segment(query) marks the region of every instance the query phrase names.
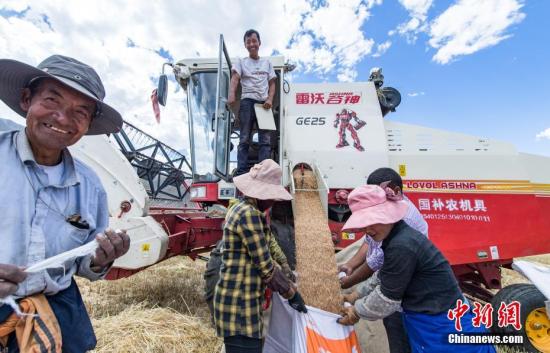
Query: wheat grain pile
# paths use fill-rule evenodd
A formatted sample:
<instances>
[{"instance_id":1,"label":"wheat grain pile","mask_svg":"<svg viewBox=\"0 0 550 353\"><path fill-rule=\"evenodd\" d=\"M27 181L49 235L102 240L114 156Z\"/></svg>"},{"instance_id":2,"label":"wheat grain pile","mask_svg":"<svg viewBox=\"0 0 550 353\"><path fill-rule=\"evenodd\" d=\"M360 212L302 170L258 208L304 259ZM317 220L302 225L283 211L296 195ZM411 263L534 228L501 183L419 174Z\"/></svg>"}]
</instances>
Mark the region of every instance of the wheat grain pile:
<instances>
[{"instance_id":1,"label":"wheat grain pile","mask_svg":"<svg viewBox=\"0 0 550 353\"><path fill-rule=\"evenodd\" d=\"M300 169L296 169L293 173L294 182L296 190L316 190L318 187L316 177L312 171L308 170L304 170L303 173Z\"/></svg>"},{"instance_id":2,"label":"wheat grain pile","mask_svg":"<svg viewBox=\"0 0 550 353\"><path fill-rule=\"evenodd\" d=\"M295 203L294 216L296 251L296 269L299 275L299 290L307 304L329 312L338 313L343 304L340 291L335 254L331 234L322 204L317 191L314 191L317 187L314 172L305 169L303 177L301 170L297 170L293 173L296 189L308 189L312 191L296 191L294 197Z\"/></svg>"},{"instance_id":3,"label":"wheat grain pile","mask_svg":"<svg viewBox=\"0 0 550 353\"><path fill-rule=\"evenodd\" d=\"M194 262L189 258L177 257L158 264L131 277L114 281L91 282L79 278L78 282L85 303L92 320L98 341L95 353L125 353L134 352L157 353L179 352L186 353L211 353L220 351L222 343L211 326L208 309L202 297L204 262L200 261Z\"/></svg>"}]
</instances>

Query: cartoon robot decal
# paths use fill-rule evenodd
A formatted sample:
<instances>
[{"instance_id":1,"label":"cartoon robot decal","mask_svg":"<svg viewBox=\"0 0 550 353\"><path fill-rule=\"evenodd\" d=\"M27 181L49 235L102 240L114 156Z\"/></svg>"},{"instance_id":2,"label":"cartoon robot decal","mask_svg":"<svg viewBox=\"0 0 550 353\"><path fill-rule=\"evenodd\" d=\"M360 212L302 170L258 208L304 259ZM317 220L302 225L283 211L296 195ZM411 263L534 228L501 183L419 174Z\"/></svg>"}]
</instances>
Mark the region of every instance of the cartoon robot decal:
<instances>
[{"instance_id":1,"label":"cartoon robot decal","mask_svg":"<svg viewBox=\"0 0 550 353\"><path fill-rule=\"evenodd\" d=\"M349 130L353 139L355 148L360 151L364 151L364 149L361 145L357 132L361 128L366 125L366 122L358 118L356 112L348 109L342 109L341 112L336 114L336 118L334 122L334 128L339 128L338 133L339 137L339 141L335 148L340 148L350 145L346 140L346 130ZM356 124L354 127L352 124L352 119L355 120Z\"/></svg>"}]
</instances>

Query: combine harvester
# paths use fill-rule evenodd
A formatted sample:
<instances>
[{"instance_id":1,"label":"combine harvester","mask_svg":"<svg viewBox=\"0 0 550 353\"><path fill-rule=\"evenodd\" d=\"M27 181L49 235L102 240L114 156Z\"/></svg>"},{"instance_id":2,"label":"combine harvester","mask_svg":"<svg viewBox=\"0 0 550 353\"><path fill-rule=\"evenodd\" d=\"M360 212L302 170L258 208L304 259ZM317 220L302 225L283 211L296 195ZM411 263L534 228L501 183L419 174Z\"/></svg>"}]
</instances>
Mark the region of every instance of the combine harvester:
<instances>
[{"instance_id":1,"label":"combine harvester","mask_svg":"<svg viewBox=\"0 0 550 353\"><path fill-rule=\"evenodd\" d=\"M550 158L517 152L512 144L387 120L384 116L395 109L400 101L399 91L384 86L381 71L374 70L368 82L352 83L292 84L285 80L285 74L294 68L281 57L270 57L278 77L273 107L276 129L273 136L272 158L283 167L283 186L293 189L293 171L304 166L313 171L319 181L317 189L336 249L343 249L363 235L342 233L341 227L351 213L345 199L353 188L366 182L367 176L376 168L387 166L399 171L405 183L405 191L429 223L430 238L447 257L464 292L477 300L491 302L495 290L500 290L495 298L497 302L516 300L523 304L522 321L525 350L550 350L550 335L544 302L540 300L540 292L526 289L525 284L501 288L501 267L510 268L514 258L532 255L550 253ZM165 65L172 68L177 82L186 90L189 126L192 173L191 200L206 206L225 204L237 194L230 180L239 134L238 112L232 112L226 106L232 61L221 35L218 58L192 58ZM291 203L280 203L272 212L272 228L283 246L292 242L294 219ZM167 83L166 74L159 81L159 102L166 102ZM253 163L258 148L257 143L252 143L250 155ZM210 264L211 274L216 275L216 264ZM292 249L286 249L289 257L293 258Z\"/></svg>"},{"instance_id":2,"label":"combine harvester","mask_svg":"<svg viewBox=\"0 0 550 353\"><path fill-rule=\"evenodd\" d=\"M272 158L283 167L283 185L295 192L293 173L297 169L313 171L317 182L317 192L336 249L343 249L364 235L340 232L350 213L346 197L353 188L366 183L367 176L378 167L388 166L398 170L404 181L405 192L428 222L430 238L449 260L464 293L478 300L498 304L515 300L521 303L521 319L524 348L531 352L550 351L550 323L542 294L531 285L513 285L501 288L501 268L510 268L514 258L550 253L550 158L517 152L512 144L387 120L385 116L400 104L399 91L383 86L382 70L373 70L369 82L302 84L289 83L284 76L294 68L279 56L270 58L277 75L277 87L273 107L276 129L273 133ZM176 82L186 90L191 154L190 173L177 172L186 162L184 157L173 164L173 150L127 124L123 132L112 138L88 137L72 149L80 159L92 166L98 173L108 193L112 228L131 228L132 245L128 254L118 260L109 275L111 279L125 277L174 255L188 255L194 258L214 248L222 236L223 208L237 193L231 179L239 133L238 113L226 108L232 60L220 35L219 57L213 59L195 58L167 64L174 72ZM272 228L291 263L295 266L294 241L294 216L292 204L281 202L271 211ZM212 252L205 276L207 280L206 297L211 300L219 268L219 247ZM167 184L182 202L175 206L165 202L152 204L150 196L158 198ZM168 79L164 73L159 80L159 102L165 105ZM131 147L131 133L146 141L146 147ZM253 164L259 147L255 141L251 146L250 159ZM138 178L148 180L147 191Z\"/></svg>"}]
</instances>

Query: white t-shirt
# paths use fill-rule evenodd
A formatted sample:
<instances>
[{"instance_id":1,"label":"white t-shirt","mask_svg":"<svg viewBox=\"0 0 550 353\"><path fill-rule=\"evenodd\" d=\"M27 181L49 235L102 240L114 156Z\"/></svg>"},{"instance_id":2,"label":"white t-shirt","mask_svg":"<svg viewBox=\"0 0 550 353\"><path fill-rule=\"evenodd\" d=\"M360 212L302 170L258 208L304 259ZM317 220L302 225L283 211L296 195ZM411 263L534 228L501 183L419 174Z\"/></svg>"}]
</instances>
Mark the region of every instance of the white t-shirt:
<instances>
[{"instance_id":1,"label":"white t-shirt","mask_svg":"<svg viewBox=\"0 0 550 353\"><path fill-rule=\"evenodd\" d=\"M59 164L52 166L40 165L40 166L48 176L49 182L50 184L55 185L60 185L62 181L62 177L64 172L64 166L63 162L59 163Z\"/></svg>"},{"instance_id":2,"label":"white t-shirt","mask_svg":"<svg viewBox=\"0 0 550 353\"><path fill-rule=\"evenodd\" d=\"M265 101L268 97L269 81L276 77L273 66L269 60L261 58L255 60L249 57L245 57L237 62L233 67L232 70L239 74L241 86L242 88L241 99L248 98L260 101Z\"/></svg>"}]
</instances>

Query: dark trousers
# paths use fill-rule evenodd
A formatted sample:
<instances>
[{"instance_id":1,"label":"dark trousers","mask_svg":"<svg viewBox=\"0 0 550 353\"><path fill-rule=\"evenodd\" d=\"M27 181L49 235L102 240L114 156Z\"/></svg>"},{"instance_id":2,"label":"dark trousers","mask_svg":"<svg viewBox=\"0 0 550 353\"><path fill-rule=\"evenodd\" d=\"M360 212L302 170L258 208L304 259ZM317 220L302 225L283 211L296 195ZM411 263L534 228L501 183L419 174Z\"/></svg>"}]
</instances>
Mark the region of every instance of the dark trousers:
<instances>
[{"instance_id":1,"label":"dark trousers","mask_svg":"<svg viewBox=\"0 0 550 353\"><path fill-rule=\"evenodd\" d=\"M73 278L71 285L66 289L52 296L46 296L51 308L57 319L61 330L62 342L62 353L83 353L95 348L96 344L96 339L93 328L80 293L76 283ZM14 311L7 304L0 306L0 323L5 321ZM18 353L19 350L15 334L11 334L7 346L9 353ZM2 351L0 344L0 352Z\"/></svg>"},{"instance_id":2,"label":"dark trousers","mask_svg":"<svg viewBox=\"0 0 550 353\"><path fill-rule=\"evenodd\" d=\"M239 120L240 122L240 137L237 156L238 164L237 174L242 174L248 172L248 163L249 149L252 137L252 130L255 124L257 126L257 120L254 108L254 104L263 104L263 102L247 98L240 100ZM271 157L271 131L267 130L258 130L258 137L259 147L258 162L262 161Z\"/></svg>"},{"instance_id":3,"label":"dark trousers","mask_svg":"<svg viewBox=\"0 0 550 353\"><path fill-rule=\"evenodd\" d=\"M225 353L262 353L262 340L258 338L253 338L245 336L239 335L234 336L224 337Z\"/></svg>"},{"instance_id":4,"label":"dark trousers","mask_svg":"<svg viewBox=\"0 0 550 353\"><path fill-rule=\"evenodd\" d=\"M411 350L407 334L403 322L402 315L400 312L396 312L391 315L383 319L383 323L385 328L389 343L390 353L410 353Z\"/></svg>"}]
</instances>

